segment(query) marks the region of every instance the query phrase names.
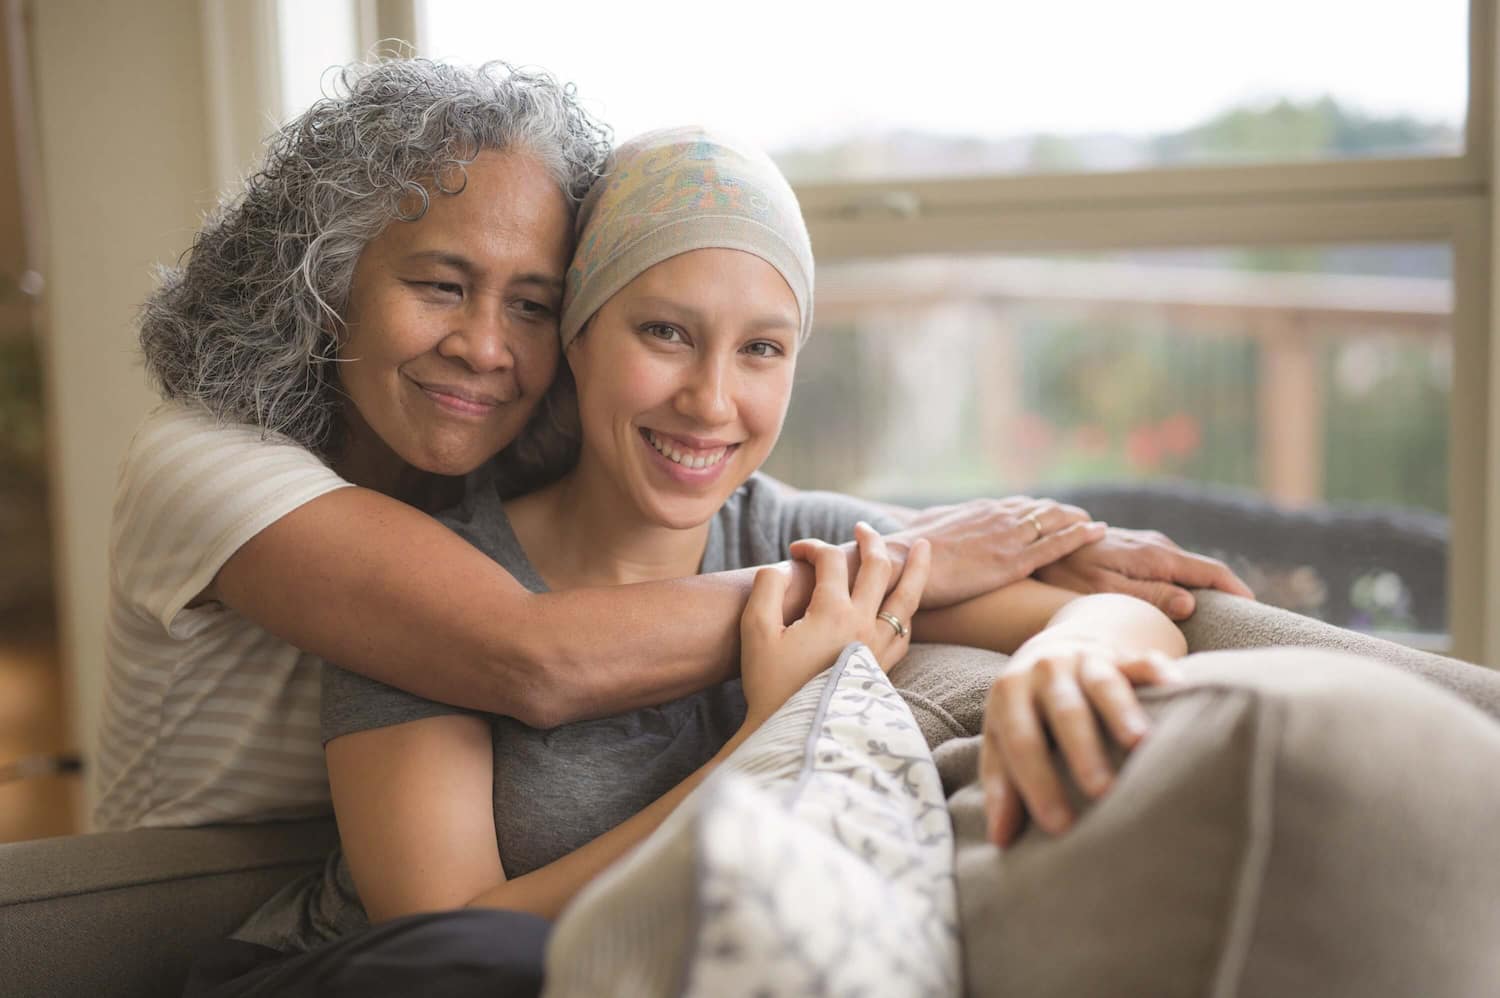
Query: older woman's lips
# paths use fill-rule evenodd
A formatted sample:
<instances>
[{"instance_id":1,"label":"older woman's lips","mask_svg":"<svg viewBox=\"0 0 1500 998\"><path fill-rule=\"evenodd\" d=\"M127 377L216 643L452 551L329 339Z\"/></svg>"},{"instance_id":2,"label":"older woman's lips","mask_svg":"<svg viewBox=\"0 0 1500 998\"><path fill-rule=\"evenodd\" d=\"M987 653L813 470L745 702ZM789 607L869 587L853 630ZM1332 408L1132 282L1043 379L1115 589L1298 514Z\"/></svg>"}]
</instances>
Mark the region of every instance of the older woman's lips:
<instances>
[{"instance_id":1,"label":"older woman's lips","mask_svg":"<svg viewBox=\"0 0 1500 998\"><path fill-rule=\"evenodd\" d=\"M469 416L487 416L504 401L486 393L479 393L453 385L416 382L417 386L439 407L455 414Z\"/></svg>"}]
</instances>

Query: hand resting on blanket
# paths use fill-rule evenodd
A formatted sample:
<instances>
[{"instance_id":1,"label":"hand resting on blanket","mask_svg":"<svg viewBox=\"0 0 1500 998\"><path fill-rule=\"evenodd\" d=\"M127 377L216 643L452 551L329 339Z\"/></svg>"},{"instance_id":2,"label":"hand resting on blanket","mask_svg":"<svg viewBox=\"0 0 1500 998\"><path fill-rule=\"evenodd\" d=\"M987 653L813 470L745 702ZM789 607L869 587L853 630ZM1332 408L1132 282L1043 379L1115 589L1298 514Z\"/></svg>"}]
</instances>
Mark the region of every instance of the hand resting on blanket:
<instances>
[{"instance_id":1,"label":"hand resting on blanket","mask_svg":"<svg viewBox=\"0 0 1500 998\"><path fill-rule=\"evenodd\" d=\"M994 681L986 704L980 769L986 800L987 833L991 842L1004 847L1016 838L1028 813L1049 834L1066 832L1073 820L1060 779L1052 764L1048 734L1055 740L1078 786L1091 798L1100 797L1114 782L1098 727L1128 752L1146 735L1149 721L1134 692L1135 685L1158 685L1181 679L1172 661L1187 652L1182 634L1156 608L1131 597L1104 594L1077 599L1061 608L1045 628L1017 649L1005 671Z\"/></svg>"}]
</instances>

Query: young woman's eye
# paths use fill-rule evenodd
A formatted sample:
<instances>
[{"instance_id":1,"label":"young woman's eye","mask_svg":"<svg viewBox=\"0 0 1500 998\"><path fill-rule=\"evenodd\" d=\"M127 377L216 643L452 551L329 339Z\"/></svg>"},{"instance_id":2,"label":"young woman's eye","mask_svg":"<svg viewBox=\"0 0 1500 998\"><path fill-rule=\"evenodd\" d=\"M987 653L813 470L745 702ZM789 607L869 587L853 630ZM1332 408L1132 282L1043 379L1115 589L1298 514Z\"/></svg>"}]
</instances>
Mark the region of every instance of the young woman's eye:
<instances>
[{"instance_id":1,"label":"young woman's eye","mask_svg":"<svg viewBox=\"0 0 1500 998\"><path fill-rule=\"evenodd\" d=\"M784 351L778 344L768 341L756 341L746 345L744 349L747 353L757 357L768 358L782 355Z\"/></svg>"},{"instance_id":2,"label":"young woman's eye","mask_svg":"<svg viewBox=\"0 0 1500 998\"><path fill-rule=\"evenodd\" d=\"M676 327L663 323L651 323L642 327L644 333L651 338L667 343L684 342L685 338Z\"/></svg>"}]
</instances>

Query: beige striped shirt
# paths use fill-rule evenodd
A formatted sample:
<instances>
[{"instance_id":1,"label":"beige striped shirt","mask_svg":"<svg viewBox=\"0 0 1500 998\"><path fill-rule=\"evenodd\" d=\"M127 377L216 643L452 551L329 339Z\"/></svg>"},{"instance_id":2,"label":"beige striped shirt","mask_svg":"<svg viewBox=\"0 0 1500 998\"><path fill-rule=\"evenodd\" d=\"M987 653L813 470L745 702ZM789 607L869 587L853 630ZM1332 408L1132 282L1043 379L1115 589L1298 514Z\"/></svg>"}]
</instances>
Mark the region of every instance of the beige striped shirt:
<instances>
[{"instance_id":1,"label":"beige striped shirt","mask_svg":"<svg viewBox=\"0 0 1500 998\"><path fill-rule=\"evenodd\" d=\"M348 484L313 453L283 437L263 438L258 427L218 423L203 410L169 403L152 412L138 430L121 469L113 513L106 650L107 678L95 765L97 827L104 829L251 821L329 813L327 778L319 736L319 661L216 602L188 608L235 550L265 527L310 500Z\"/></svg>"}]
</instances>

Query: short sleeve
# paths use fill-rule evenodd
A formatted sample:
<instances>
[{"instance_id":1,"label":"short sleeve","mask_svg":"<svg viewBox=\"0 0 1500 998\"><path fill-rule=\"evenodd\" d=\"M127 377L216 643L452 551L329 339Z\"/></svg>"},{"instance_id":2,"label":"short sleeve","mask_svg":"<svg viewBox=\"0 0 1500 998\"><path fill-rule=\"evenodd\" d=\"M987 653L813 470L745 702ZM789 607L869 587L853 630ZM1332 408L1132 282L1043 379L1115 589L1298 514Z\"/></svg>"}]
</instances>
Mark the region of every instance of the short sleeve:
<instances>
[{"instance_id":1,"label":"short sleeve","mask_svg":"<svg viewBox=\"0 0 1500 998\"><path fill-rule=\"evenodd\" d=\"M747 484L752 489L749 507L751 519L766 528L774 524L777 544L783 552L797 539L811 538L838 544L853 540L855 524L866 521L882 534L898 531L903 527L877 506L858 498L826 491L791 491L769 476L757 475Z\"/></svg>"},{"instance_id":2,"label":"short sleeve","mask_svg":"<svg viewBox=\"0 0 1500 998\"><path fill-rule=\"evenodd\" d=\"M323 744L341 736L362 731L392 726L424 718L457 714L476 714L471 710L430 700L335 666L326 663L322 671L321 738Z\"/></svg>"},{"instance_id":3,"label":"short sleeve","mask_svg":"<svg viewBox=\"0 0 1500 998\"><path fill-rule=\"evenodd\" d=\"M207 622L209 611L199 613L185 608L211 582L221 567L244 543L283 516L315 498L350 485L314 453L287 438L244 424L222 423L204 409L171 402L149 415L134 437L121 468L115 498L111 534L112 586L130 609L157 621L172 638L188 638Z\"/></svg>"}]
</instances>

